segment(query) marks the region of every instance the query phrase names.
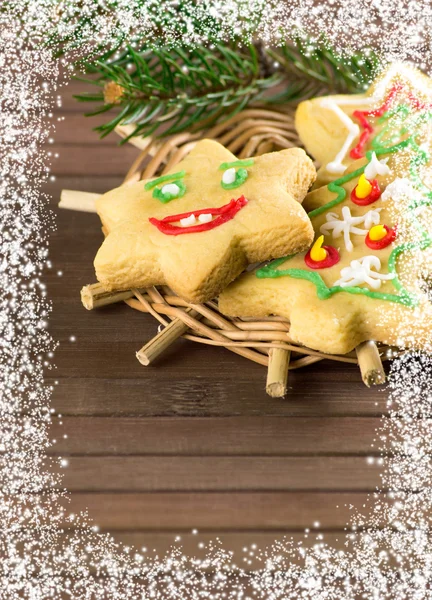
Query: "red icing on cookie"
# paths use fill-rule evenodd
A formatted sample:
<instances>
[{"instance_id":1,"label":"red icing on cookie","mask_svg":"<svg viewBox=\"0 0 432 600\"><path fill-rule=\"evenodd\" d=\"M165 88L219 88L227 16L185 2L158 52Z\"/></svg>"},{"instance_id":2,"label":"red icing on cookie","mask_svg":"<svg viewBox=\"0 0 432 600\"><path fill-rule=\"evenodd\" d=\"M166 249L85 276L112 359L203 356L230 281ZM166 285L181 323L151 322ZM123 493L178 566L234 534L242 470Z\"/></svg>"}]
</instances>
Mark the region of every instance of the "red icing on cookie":
<instances>
[{"instance_id":1,"label":"red icing on cookie","mask_svg":"<svg viewBox=\"0 0 432 600\"><path fill-rule=\"evenodd\" d=\"M379 107L375 109L366 111L356 110L353 113L353 117L357 119L363 129L357 144L350 152L350 157L356 159L364 157L365 153L364 151L366 146L374 131L373 127L369 122L368 117L380 117L388 110L395 96L405 88L400 82L392 87L383 104ZM423 110L432 106L420 100L410 91L407 95L409 101L415 110Z\"/></svg>"},{"instance_id":2,"label":"red icing on cookie","mask_svg":"<svg viewBox=\"0 0 432 600\"><path fill-rule=\"evenodd\" d=\"M382 239L378 240L371 240L368 232L365 238L365 242L368 247L373 250L379 250L383 249L391 244L396 238L396 228L390 228L386 225L383 226L387 233Z\"/></svg>"},{"instance_id":3,"label":"red icing on cookie","mask_svg":"<svg viewBox=\"0 0 432 600\"><path fill-rule=\"evenodd\" d=\"M375 179L371 182L372 189L369 195L363 198L357 197L356 192L356 188L353 189L351 193L351 201L357 205L362 206L366 206L378 200L381 195L381 191L377 180Z\"/></svg>"},{"instance_id":4,"label":"red icing on cookie","mask_svg":"<svg viewBox=\"0 0 432 600\"><path fill-rule=\"evenodd\" d=\"M157 227L161 232L167 235L177 235L189 233L195 233L207 231L215 228L232 219L248 202L244 195L239 198L231 200L229 203L218 208L207 208L174 215L166 217L160 220L156 218L149 218L150 223ZM171 224L194 215L198 216L202 214L210 214L217 217L208 223L202 223L195 225L184 227Z\"/></svg>"},{"instance_id":5,"label":"red icing on cookie","mask_svg":"<svg viewBox=\"0 0 432 600\"><path fill-rule=\"evenodd\" d=\"M350 152L350 158L357 159L364 157L364 148L375 130L369 122L368 117L380 117L387 111L394 97L403 87L401 84L396 84L390 91L386 99L382 105L375 109L366 111L356 110L353 113L353 117L358 120L363 129L357 144Z\"/></svg>"},{"instance_id":6,"label":"red icing on cookie","mask_svg":"<svg viewBox=\"0 0 432 600\"><path fill-rule=\"evenodd\" d=\"M338 251L335 247L331 246L321 246L326 252L327 254L325 259L320 261L315 261L310 257L311 250L306 254L304 260L307 266L312 269L319 269L328 268L338 263L340 259L340 256Z\"/></svg>"}]
</instances>

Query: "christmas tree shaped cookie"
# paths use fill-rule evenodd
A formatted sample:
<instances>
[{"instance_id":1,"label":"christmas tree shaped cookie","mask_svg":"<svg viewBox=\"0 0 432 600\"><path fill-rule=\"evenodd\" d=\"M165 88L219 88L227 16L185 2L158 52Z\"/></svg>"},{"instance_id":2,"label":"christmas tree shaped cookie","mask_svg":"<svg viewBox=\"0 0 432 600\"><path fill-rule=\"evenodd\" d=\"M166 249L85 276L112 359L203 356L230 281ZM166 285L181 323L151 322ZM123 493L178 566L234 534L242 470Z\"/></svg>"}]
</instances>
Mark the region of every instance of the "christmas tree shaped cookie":
<instances>
[{"instance_id":1,"label":"christmas tree shaped cookie","mask_svg":"<svg viewBox=\"0 0 432 600\"><path fill-rule=\"evenodd\" d=\"M189 301L200 302L213 298L250 264L306 249L313 240L313 229L304 209L300 204L315 177L315 168L303 150L294 148L267 154L251 159L239 160L219 143L209 140L201 140L180 164L163 176L148 181L120 187L102 196L97 202L97 211L108 233L95 259L96 277L107 290L120 290L166 284L178 294Z\"/></svg>"},{"instance_id":2,"label":"christmas tree shaped cookie","mask_svg":"<svg viewBox=\"0 0 432 600\"><path fill-rule=\"evenodd\" d=\"M432 94L432 83L430 78L413 68L396 62L383 71L364 94L348 95L338 95L316 98L299 103L296 113L296 126L301 140L307 150L321 165L315 186L318 187L342 176L352 162L364 156L366 152L380 146L382 136L387 137L392 120L397 119L404 120L406 128L405 137L417 126L416 121L419 115L416 103L427 103Z\"/></svg>"},{"instance_id":3,"label":"christmas tree shaped cookie","mask_svg":"<svg viewBox=\"0 0 432 600\"><path fill-rule=\"evenodd\" d=\"M432 116L432 105L421 98L414 97L408 110L395 102L382 111L383 119L391 119L388 111L406 116L403 120L394 119L391 126L384 127L378 135L368 139L374 150L368 150L365 157L353 162L338 179L309 193L304 203L314 227L315 240L310 250L283 258L241 277L224 291L220 298L220 309L229 316L259 317L275 314L290 319L290 337L308 347L329 353L346 353L365 340L373 340L398 345L430 349L432 249L432 192L430 188L430 123Z\"/></svg>"}]
</instances>

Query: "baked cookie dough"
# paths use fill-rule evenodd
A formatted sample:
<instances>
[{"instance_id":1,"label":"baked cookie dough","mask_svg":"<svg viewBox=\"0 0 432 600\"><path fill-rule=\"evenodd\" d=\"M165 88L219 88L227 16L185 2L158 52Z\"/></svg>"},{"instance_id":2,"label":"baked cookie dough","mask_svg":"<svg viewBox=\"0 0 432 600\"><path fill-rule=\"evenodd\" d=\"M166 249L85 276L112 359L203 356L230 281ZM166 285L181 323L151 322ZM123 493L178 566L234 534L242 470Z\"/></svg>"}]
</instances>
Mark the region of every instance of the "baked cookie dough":
<instances>
[{"instance_id":1,"label":"baked cookie dough","mask_svg":"<svg viewBox=\"0 0 432 600\"><path fill-rule=\"evenodd\" d=\"M108 290L122 290L167 284L178 295L191 302L203 302L216 296L250 264L305 250L313 240L312 226L301 204L316 175L313 163L303 150L296 148L270 153L251 159L239 160L219 143L209 140L199 141L184 160L161 177L132 184L126 184L103 195L96 203L97 211L108 234L97 254L94 263L98 281Z\"/></svg>"},{"instance_id":2,"label":"baked cookie dough","mask_svg":"<svg viewBox=\"0 0 432 600\"><path fill-rule=\"evenodd\" d=\"M400 112L394 116L404 119L404 110L411 108L413 97L426 103L432 95L432 82L430 78L413 68L401 63L396 63L391 65L380 74L365 93L350 95L336 95L316 98L300 103L296 111L295 124L300 138L308 153L314 157L320 166L314 188L325 185L343 174L352 162L364 156L366 151L371 150L380 142L380 136L383 128L388 128L387 112L397 105Z\"/></svg>"},{"instance_id":3,"label":"baked cookie dough","mask_svg":"<svg viewBox=\"0 0 432 600\"><path fill-rule=\"evenodd\" d=\"M432 215L430 128L432 101L408 92L409 104L395 96L383 115L379 133L371 134L365 156L347 166L339 177L327 185L310 192L304 202L315 231L315 242L310 250L283 258L242 276L221 294L219 304L221 311L227 315L241 317L262 317L274 314L290 320L290 337L300 344L329 354L346 354L363 341L373 340L399 346L431 351L432 253ZM398 121L390 117L399 113L404 117Z\"/></svg>"}]
</instances>

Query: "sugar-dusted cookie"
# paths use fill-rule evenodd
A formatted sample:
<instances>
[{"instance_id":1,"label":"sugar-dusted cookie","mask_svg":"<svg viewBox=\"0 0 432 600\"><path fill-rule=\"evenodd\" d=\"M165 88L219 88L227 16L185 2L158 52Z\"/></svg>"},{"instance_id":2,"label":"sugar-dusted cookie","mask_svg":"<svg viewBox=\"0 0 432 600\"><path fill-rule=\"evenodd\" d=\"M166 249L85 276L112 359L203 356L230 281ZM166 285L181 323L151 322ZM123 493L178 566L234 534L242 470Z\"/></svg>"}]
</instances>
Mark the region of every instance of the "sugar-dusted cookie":
<instances>
[{"instance_id":1,"label":"sugar-dusted cookie","mask_svg":"<svg viewBox=\"0 0 432 600\"><path fill-rule=\"evenodd\" d=\"M95 266L97 279L108 290L118 290L166 284L179 295L192 302L205 301L215 296L250 264L306 249L313 240L313 229L305 211L300 204L315 177L315 168L303 150L294 148L266 154L253 159L239 160L219 143L209 140L201 140L181 163L161 177L118 188L107 193L97 201L97 212L109 233L96 255Z\"/></svg>"},{"instance_id":2,"label":"sugar-dusted cookie","mask_svg":"<svg viewBox=\"0 0 432 600\"><path fill-rule=\"evenodd\" d=\"M315 229L315 242L309 251L280 259L256 271L242 276L221 294L219 304L221 311L230 316L259 317L275 314L290 319L290 337L303 345L328 353L347 353L367 339L398 345L431 350L432 254L432 190L424 183L430 181L431 161L428 133L432 112L432 105L414 96L409 109L395 103L392 109L408 116L396 127L386 130L368 140L376 150L367 152L367 157L352 163L343 175L329 184L309 193L304 203ZM410 130L406 131L406 123L410 123Z\"/></svg>"},{"instance_id":3,"label":"sugar-dusted cookie","mask_svg":"<svg viewBox=\"0 0 432 600\"><path fill-rule=\"evenodd\" d=\"M321 164L315 186L319 187L341 176L352 162L364 156L367 151L376 148L379 144L384 130L388 132L395 120L406 119L407 133L412 127L412 121L417 118L416 101L427 102L432 95L432 80L413 68L403 64L396 63L388 67L363 94L347 95L338 95L316 98L300 103L296 112L295 123L300 137L306 149Z\"/></svg>"}]
</instances>

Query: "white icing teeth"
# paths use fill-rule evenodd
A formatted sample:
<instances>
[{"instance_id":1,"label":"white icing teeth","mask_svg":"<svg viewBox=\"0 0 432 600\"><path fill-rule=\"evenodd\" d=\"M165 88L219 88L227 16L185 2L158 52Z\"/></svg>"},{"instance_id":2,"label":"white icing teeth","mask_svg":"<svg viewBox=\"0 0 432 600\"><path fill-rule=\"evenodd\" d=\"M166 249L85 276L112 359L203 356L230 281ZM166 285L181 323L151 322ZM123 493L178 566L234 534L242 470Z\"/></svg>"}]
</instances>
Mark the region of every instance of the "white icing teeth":
<instances>
[{"instance_id":1,"label":"white icing teeth","mask_svg":"<svg viewBox=\"0 0 432 600\"><path fill-rule=\"evenodd\" d=\"M180 225L183 227L188 227L194 225L196 222L196 218L194 214L191 214L191 215L182 219L180 219Z\"/></svg>"},{"instance_id":2,"label":"white icing teeth","mask_svg":"<svg viewBox=\"0 0 432 600\"><path fill-rule=\"evenodd\" d=\"M174 183L169 183L165 185L161 188L161 192L164 194L178 195L180 191L180 189L178 185Z\"/></svg>"},{"instance_id":3,"label":"white icing teeth","mask_svg":"<svg viewBox=\"0 0 432 600\"><path fill-rule=\"evenodd\" d=\"M208 213L203 213L205 214L200 214L198 217L198 221L201 223L207 223L211 222L213 218L212 214Z\"/></svg>"},{"instance_id":4,"label":"white icing teeth","mask_svg":"<svg viewBox=\"0 0 432 600\"><path fill-rule=\"evenodd\" d=\"M202 224L211 222L213 219L213 215L210 213L205 213L198 215L198 217L197 217L193 214L180 220L180 225L183 227L189 227L194 225L198 223L202 223Z\"/></svg>"},{"instance_id":5,"label":"white icing teeth","mask_svg":"<svg viewBox=\"0 0 432 600\"><path fill-rule=\"evenodd\" d=\"M381 261L377 256L373 255L363 256L361 259L351 261L350 266L342 268L340 272L341 278L333 284L336 286L345 287L351 287L366 284L375 290L380 288L382 281L394 279L395 275L393 273L383 274L380 273L381 267Z\"/></svg>"},{"instance_id":6,"label":"white icing teeth","mask_svg":"<svg viewBox=\"0 0 432 600\"><path fill-rule=\"evenodd\" d=\"M376 178L377 175L385 175L390 174L391 171L387 164L389 157L379 160L378 159L375 152L373 152L370 161L366 167L364 171L365 178L371 181Z\"/></svg>"},{"instance_id":7,"label":"white icing teeth","mask_svg":"<svg viewBox=\"0 0 432 600\"><path fill-rule=\"evenodd\" d=\"M223 175L222 176L222 182L226 185L228 185L234 183L236 176L236 169L233 167L224 171Z\"/></svg>"}]
</instances>

